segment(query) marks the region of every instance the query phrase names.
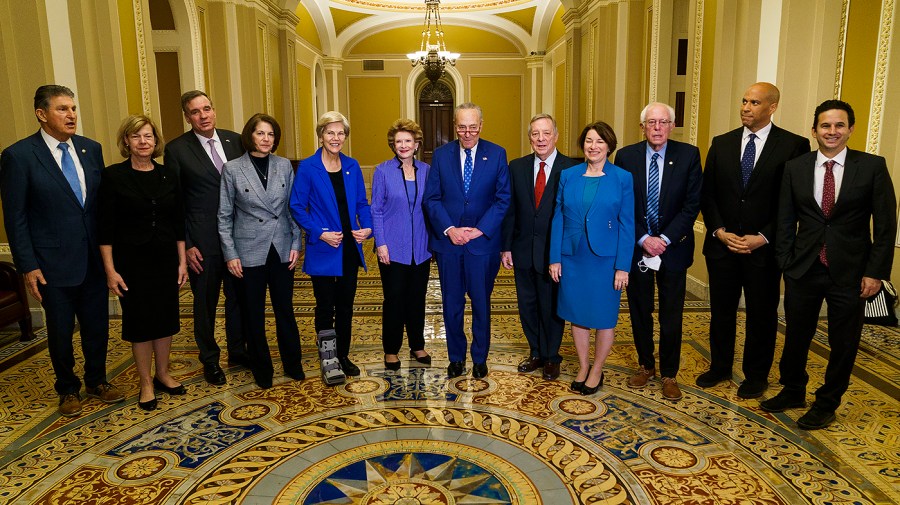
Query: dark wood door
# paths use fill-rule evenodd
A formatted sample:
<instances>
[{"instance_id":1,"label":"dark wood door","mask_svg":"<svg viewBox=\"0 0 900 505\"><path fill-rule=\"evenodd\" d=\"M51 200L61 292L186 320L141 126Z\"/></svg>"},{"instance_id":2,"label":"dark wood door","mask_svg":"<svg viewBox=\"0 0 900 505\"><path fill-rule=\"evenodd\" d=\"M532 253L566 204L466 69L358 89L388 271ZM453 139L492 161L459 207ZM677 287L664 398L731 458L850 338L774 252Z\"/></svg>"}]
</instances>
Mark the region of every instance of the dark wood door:
<instances>
[{"instance_id":1,"label":"dark wood door","mask_svg":"<svg viewBox=\"0 0 900 505\"><path fill-rule=\"evenodd\" d=\"M419 111L420 125L423 131L423 144L421 147L421 160L430 164L432 159L434 149L453 140L453 107L452 103L438 103L420 102Z\"/></svg>"}]
</instances>

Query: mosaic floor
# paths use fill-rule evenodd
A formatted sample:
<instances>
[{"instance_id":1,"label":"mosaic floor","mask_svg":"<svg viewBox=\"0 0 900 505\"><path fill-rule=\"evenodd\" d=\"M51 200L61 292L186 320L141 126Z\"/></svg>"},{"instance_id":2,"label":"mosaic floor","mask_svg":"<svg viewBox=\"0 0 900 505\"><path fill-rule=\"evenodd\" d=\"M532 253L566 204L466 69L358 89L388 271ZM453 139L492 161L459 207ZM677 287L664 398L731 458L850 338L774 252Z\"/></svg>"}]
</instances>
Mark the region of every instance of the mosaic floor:
<instances>
[{"instance_id":1,"label":"mosaic floor","mask_svg":"<svg viewBox=\"0 0 900 505\"><path fill-rule=\"evenodd\" d=\"M363 369L362 376L336 388L325 387L319 377L312 330L312 292L307 279L298 274L295 298L308 379L299 383L277 375L273 389L258 390L248 370L230 367L227 386L207 386L191 339L190 292L182 293L183 327L173 347L173 372L189 389L186 397L159 396L160 408L151 414L137 408L137 381L129 347L118 338L120 323L112 320L109 368L113 381L128 395L125 404L110 406L89 399L80 418L60 418L45 340L7 346L0 353L0 503L81 504L181 503L194 504L564 504L568 503L635 504L887 504L900 503L900 331L867 326L856 373L833 426L811 433L795 428L801 410L772 415L759 409L757 400L739 400L734 382L704 391L693 387L694 378L708 367L707 310L703 302L690 301L684 316L685 335L680 380L684 398L674 403L663 399L657 381L638 391L624 385L636 362L624 304L603 390L590 398L570 394L567 387L577 369L570 335L565 336L563 375L557 382L515 372L515 366L527 351L518 322L512 277L502 271L494 295L493 339L487 379L447 378L436 274L430 287L427 329L434 366L427 368L409 360L398 373L383 369L379 334L381 292L376 272L360 278L352 357ZM809 365L813 385L821 382L827 352L822 326Z\"/></svg>"}]
</instances>

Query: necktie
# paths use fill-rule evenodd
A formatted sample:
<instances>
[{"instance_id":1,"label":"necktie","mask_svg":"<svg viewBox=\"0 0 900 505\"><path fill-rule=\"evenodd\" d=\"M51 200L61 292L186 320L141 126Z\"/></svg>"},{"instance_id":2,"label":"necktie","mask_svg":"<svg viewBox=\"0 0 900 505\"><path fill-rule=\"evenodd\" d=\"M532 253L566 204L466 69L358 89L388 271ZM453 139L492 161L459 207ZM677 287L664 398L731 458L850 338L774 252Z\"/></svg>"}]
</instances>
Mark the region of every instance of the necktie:
<instances>
[{"instance_id":1,"label":"necktie","mask_svg":"<svg viewBox=\"0 0 900 505\"><path fill-rule=\"evenodd\" d=\"M741 171L743 187L746 188L753 169L754 168L756 152L755 139L758 137L753 133L751 133L741 159Z\"/></svg>"},{"instance_id":2,"label":"necktie","mask_svg":"<svg viewBox=\"0 0 900 505\"><path fill-rule=\"evenodd\" d=\"M829 160L824 164L825 169L821 207L826 219L830 218L831 213L835 202L835 182L833 168L835 161ZM826 245L824 242L819 254L819 261L827 267L828 265L826 254Z\"/></svg>"},{"instance_id":3,"label":"necktie","mask_svg":"<svg viewBox=\"0 0 900 505\"><path fill-rule=\"evenodd\" d=\"M68 150L68 144L64 143L59 143L58 148L62 151L61 166L63 173L78 201L83 207L84 205L82 191L75 164Z\"/></svg>"},{"instance_id":4,"label":"necktie","mask_svg":"<svg viewBox=\"0 0 900 505\"><path fill-rule=\"evenodd\" d=\"M464 164L464 171L463 175L464 189L465 193L468 194L470 188L473 171L473 162L471 154L471 149L465 149L466 158Z\"/></svg>"},{"instance_id":5,"label":"necktie","mask_svg":"<svg viewBox=\"0 0 900 505\"><path fill-rule=\"evenodd\" d=\"M539 171L536 178L534 190L535 202L536 209L540 204L541 199L546 186L546 177L545 170L546 164L543 160L539 164Z\"/></svg>"},{"instance_id":6,"label":"necktie","mask_svg":"<svg viewBox=\"0 0 900 505\"><path fill-rule=\"evenodd\" d=\"M659 169L657 160L660 156L659 153L654 153L651 158L651 162L649 168L649 173L647 193L647 214L648 234L654 237L657 233L658 223L659 187Z\"/></svg>"},{"instance_id":7,"label":"necktie","mask_svg":"<svg viewBox=\"0 0 900 505\"><path fill-rule=\"evenodd\" d=\"M215 147L215 139L209 139L208 142L210 148L212 161L219 173L221 173L224 163L217 151Z\"/></svg>"}]
</instances>

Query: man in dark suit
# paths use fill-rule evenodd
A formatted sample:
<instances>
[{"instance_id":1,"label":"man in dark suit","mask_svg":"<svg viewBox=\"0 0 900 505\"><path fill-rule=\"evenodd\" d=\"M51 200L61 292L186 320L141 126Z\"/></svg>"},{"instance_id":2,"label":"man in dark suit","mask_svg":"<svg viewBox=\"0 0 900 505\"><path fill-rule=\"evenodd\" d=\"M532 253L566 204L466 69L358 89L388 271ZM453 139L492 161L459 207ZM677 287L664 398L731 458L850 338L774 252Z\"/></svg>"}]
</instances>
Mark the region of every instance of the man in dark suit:
<instances>
[{"instance_id":1,"label":"man in dark suit","mask_svg":"<svg viewBox=\"0 0 900 505\"><path fill-rule=\"evenodd\" d=\"M473 103L464 103L456 107L454 118L458 139L435 150L425 189L423 204L430 223L430 246L435 255L439 272L449 358L448 375L451 379L464 373L467 342L463 326L466 293L471 300L473 317L471 354L473 361L472 376L478 378L486 377L488 370L486 363L490 342L490 298L499 268L502 241L501 226L510 202L509 176L505 149L488 141L479 139L483 121L481 108Z\"/></svg>"},{"instance_id":2,"label":"man in dark suit","mask_svg":"<svg viewBox=\"0 0 900 505\"><path fill-rule=\"evenodd\" d=\"M40 124L39 132L9 146L0 156L0 192L6 229L14 262L32 296L42 303L45 312L49 353L56 378L55 389L59 396L59 411L62 416L75 417L82 413L80 393L81 382L74 372L73 334L76 317L79 323L84 365L84 380L87 395L109 403L121 402L125 396L105 378L108 341L108 292L97 240L97 198L103 162L100 144L76 134L77 115L73 92L65 86L45 85L37 89L34 99L35 114Z\"/></svg>"},{"instance_id":3,"label":"man in dark suit","mask_svg":"<svg viewBox=\"0 0 900 505\"><path fill-rule=\"evenodd\" d=\"M786 331L784 350L779 364L781 391L774 397L760 403L763 410L777 412L805 406L805 392L809 378L806 365L810 344L814 337L823 300L827 301L828 340L830 349L823 385L817 389L813 405L797 422L800 428L812 430L827 427L835 418L835 411L848 387L859 345L864 317L865 299L875 295L882 286L882 279L890 279L896 232L896 200L885 158L846 148L856 119L850 105L840 100L826 100L815 109L812 131L820 149L786 163L780 195L775 248L778 263L784 270Z\"/></svg>"},{"instance_id":4,"label":"man in dark suit","mask_svg":"<svg viewBox=\"0 0 900 505\"><path fill-rule=\"evenodd\" d=\"M628 380L629 387L642 388L656 373L653 336L654 281L659 293L658 317L660 326L659 362L663 396L670 400L679 400L682 395L675 378L680 366L683 309L685 296L687 269L693 262L694 242L693 225L699 213L702 172L699 150L695 146L668 139L674 127L675 113L673 107L660 103L649 103L642 112L640 126L646 140L622 148L615 157L615 164L631 172L634 181L636 238L627 291L633 333L640 370Z\"/></svg>"},{"instance_id":5,"label":"man in dark suit","mask_svg":"<svg viewBox=\"0 0 900 505\"><path fill-rule=\"evenodd\" d=\"M565 322L556 315L557 284L549 277L549 231L556 198L556 192L561 171L578 163L557 151L558 129L555 121L549 114L539 114L532 118L528 130L533 153L509 162L511 198L510 206L503 223L503 244L501 258L503 266L508 269L514 268L518 308L523 330L530 347L530 356L518 365L518 372L529 373L541 367L544 380L558 379L562 359L558 354Z\"/></svg>"},{"instance_id":6,"label":"man in dark suit","mask_svg":"<svg viewBox=\"0 0 900 505\"><path fill-rule=\"evenodd\" d=\"M775 197L779 192L784 166L787 161L809 151L809 140L775 126L770 120L780 101L780 93L773 84L761 82L751 86L744 94L740 111L743 126L714 138L706 159L701 205L705 225L708 231L703 248L709 276L711 368L696 378L698 387L710 387L732 378L738 306L743 289L746 312L746 329L742 370L745 379L736 392L740 398L758 398L767 389L769 372L774 358L781 273L775 261L774 248L777 208Z\"/></svg>"},{"instance_id":7,"label":"man in dark suit","mask_svg":"<svg viewBox=\"0 0 900 505\"><path fill-rule=\"evenodd\" d=\"M225 274L225 266L217 226L221 172L224 162L240 157L243 153L240 137L236 132L216 128L216 112L208 96L201 91L193 90L182 95L181 102L185 119L192 129L166 145L163 164L180 174L186 218L186 252L193 298L194 334L199 351L199 358L204 367L204 376L208 383L216 385L226 384L226 377L220 366L220 350L214 334L216 308L223 285L225 298L225 326L229 365L249 366L247 351L238 304L235 277Z\"/></svg>"}]
</instances>

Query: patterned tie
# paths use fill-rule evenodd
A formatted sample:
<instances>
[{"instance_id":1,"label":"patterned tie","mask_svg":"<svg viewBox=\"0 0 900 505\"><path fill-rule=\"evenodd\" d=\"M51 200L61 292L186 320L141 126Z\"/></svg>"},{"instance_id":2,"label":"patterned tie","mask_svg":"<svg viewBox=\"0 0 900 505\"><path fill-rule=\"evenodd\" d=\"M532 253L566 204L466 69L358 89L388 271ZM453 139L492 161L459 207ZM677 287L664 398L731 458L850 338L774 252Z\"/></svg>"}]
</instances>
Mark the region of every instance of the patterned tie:
<instances>
[{"instance_id":1,"label":"patterned tie","mask_svg":"<svg viewBox=\"0 0 900 505\"><path fill-rule=\"evenodd\" d=\"M473 171L473 162L471 154L471 149L465 149L466 159L465 157L463 178L464 186L464 190L467 196L469 191L471 183Z\"/></svg>"},{"instance_id":2,"label":"patterned tie","mask_svg":"<svg viewBox=\"0 0 900 505\"><path fill-rule=\"evenodd\" d=\"M753 169L754 168L756 152L755 139L758 137L753 133L751 133L741 159L741 171L743 187L746 188Z\"/></svg>"},{"instance_id":3,"label":"patterned tie","mask_svg":"<svg viewBox=\"0 0 900 505\"><path fill-rule=\"evenodd\" d=\"M84 206L82 191L76 168L74 161L69 153L67 143L59 143L58 148L62 151L61 166L63 173L78 201L81 206Z\"/></svg>"},{"instance_id":4,"label":"patterned tie","mask_svg":"<svg viewBox=\"0 0 900 505\"><path fill-rule=\"evenodd\" d=\"M835 202L835 182L833 168L835 161L829 160L824 163L825 169L821 207L826 219L830 218L831 213ZM823 265L828 266L826 251L826 245L824 242L819 254L819 260Z\"/></svg>"},{"instance_id":5,"label":"patterned tie","mask_svg":"<svg viewBox=\"0 0 900 505\"><path fill-rule=\"evenodd\" d=\"M210 148L212 161L219 173L221 174L224 163L217 151L215 147L215 139L209 139L208 142Z\"/></svg>"},{"instance_id":6,"label":"patterned tie","mask_svg":"<svg viewBox=\"0 0 900 505\"><path fill-rule=\"evenodd\" d=\"M659 169L657 160L660 156L659 153L654 153L651 158L651 162L649 168L649 176L647 194L647 217L648 231L649 235L653 236L657 235L658 221L659 191Z\"/></svg>"},{"instance_id":7,"label":"patterned tie","mask_svg":"<svg viewBox=\"0 0 900 505\"><path fill-rule=\"evenodd\" d=\"M539 166L539 172L536 178L534 190L535 204L536 209L540 205L541 199L545 189L546 185L546 175L545 170L546 164L544 161L540 161Z\"/></svg>"}]
</instances>

